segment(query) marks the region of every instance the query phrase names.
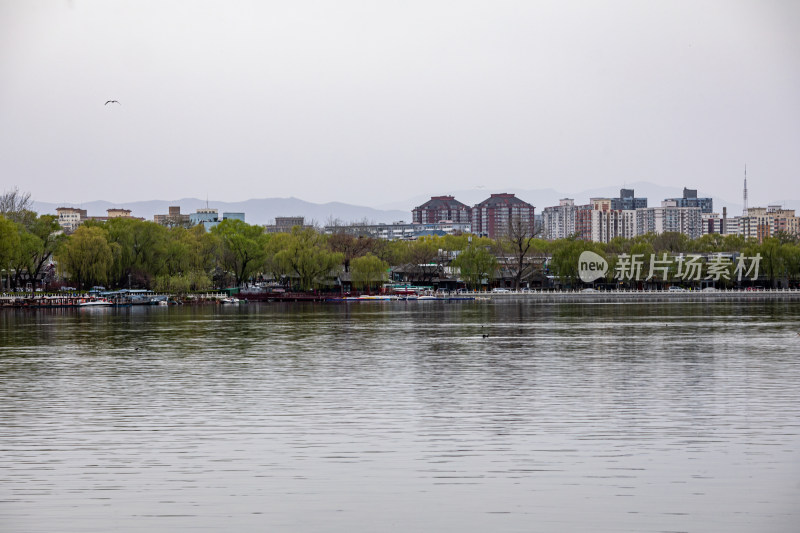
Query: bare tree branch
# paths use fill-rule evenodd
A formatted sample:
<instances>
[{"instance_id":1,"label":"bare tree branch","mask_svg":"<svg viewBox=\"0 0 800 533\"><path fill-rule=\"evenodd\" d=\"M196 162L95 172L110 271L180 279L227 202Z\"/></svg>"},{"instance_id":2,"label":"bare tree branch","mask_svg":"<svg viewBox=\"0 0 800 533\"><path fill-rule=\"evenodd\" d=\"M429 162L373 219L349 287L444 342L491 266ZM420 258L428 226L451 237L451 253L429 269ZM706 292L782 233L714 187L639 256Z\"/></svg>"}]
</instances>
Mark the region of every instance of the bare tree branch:
<instances>
[{"instance_id":1,"label":"bare tree branch","mask_svg":"<svg viewBox=\"0 0 800 533\"><path fill-rule=\"evenodd\" d=\"M15 222L21 222L24 218L24 213L32 210L33 203L30 192L21 193L17 186L13 190L5 191L0 196L0 215L5 216L6 218Z\"/></svg>"}]
</instances>

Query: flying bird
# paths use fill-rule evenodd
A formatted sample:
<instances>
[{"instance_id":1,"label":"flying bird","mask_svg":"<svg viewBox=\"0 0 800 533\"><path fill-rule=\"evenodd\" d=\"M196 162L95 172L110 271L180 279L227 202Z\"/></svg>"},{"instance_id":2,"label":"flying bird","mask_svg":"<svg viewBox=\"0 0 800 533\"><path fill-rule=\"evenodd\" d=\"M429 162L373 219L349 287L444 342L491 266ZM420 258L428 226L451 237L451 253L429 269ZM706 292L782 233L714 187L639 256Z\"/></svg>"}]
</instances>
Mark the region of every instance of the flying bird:
<instances>
[{"instance_id":1,"label":"flying bird","mask_svg":"<svg viewBox=\"0 0 800 533\"><path fill-rule=\"evenodd\" d=\"M115 100L107 100L104 105L108 105L110 103L116 103L120 105L122 104L119 101Z\"/></svg>"}]
</instances>

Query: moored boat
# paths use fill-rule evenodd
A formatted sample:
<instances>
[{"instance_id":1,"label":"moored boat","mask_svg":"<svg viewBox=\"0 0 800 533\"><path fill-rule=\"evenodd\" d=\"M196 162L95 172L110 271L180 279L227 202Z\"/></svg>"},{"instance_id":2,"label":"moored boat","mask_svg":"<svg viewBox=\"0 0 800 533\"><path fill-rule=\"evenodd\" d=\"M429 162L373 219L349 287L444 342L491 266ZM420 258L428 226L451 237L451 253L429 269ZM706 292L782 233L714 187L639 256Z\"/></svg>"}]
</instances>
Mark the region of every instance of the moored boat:
<instances>
[{"instance_id":1,"label":"moored boat","mask_svg":"<svg viewBox=\"0 0 800 533\"><path fill-rule=\"evenodd\" d=\"M98 297L87 297L85 298L81 298L77 303L77 307L109 307L114 305L114 303L106 298Z\"/></svg>"}]
</instances>

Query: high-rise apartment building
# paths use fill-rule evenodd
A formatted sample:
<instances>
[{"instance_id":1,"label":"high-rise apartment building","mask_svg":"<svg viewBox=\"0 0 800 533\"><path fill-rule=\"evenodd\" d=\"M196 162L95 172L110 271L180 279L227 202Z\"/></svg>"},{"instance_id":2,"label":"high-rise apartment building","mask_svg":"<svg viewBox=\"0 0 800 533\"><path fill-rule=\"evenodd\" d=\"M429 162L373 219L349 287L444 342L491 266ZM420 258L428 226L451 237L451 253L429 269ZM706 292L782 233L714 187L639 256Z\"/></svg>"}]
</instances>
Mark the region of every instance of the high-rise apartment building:
<instances>
[{"instance_id":1,"label":"high-rise apartment building","mask_svg":"<svg viewBox=\"0 0 800 533\"><path fill-rule=\"evenodd\" d=\"M631 238L637 235L637 224L636 210L613 210L593 209L589 212L591 220L591 234L590 241L606 243L617 237Z\"/></svg>"},{"instance_id":2,"label":"high-rise apartment building","mask_svg":"<svg viewBox=\"0 0 800 533\"><path fill-rule=\"evenodd\" d=\"M780 206L768 206L767 208L759 207L748 209L746 216L736 217L732 221L728 220L728 234L735 234L750 238L756 239L760 242L781 232L800 237L800 217L795 216L795 210L784 209Z\"/></svg>"},{"instance_id":3,"label":"high-rise apartment building","mask_svg":"<svg viewBox=\"0 0 800 533\"><path fill-rule=\"evenodd\" d=\"M684 187L683 192L683 196L680 198L673 198L665 199L665 201L674 202L677 207L696 207L700 208L702 213L709 214L713 212L713 199L708 197L702 198L698 198L696 189L689 189Z\"/></svg>"},{"instance_id":4,"label":"high-rise apartment building","mask_svg":"<svg viewBox=\"0 0 800 533\"><path fill-rule=\"evenodd\" d=\"M647 198L635 197L633 189L620 189L620 197L611 199L611 209L620 210L633 210L647 207Z\"/></svg>"},{"instance_id":5,"label":"high-rise apartment building","mask_svg":"<svg viewBox=\"0 0 800 533\"><path fill-rule=\"evenodd\" d=\"M534 206L508 193L493 194L487 199L472 208L472 232L480 236L487 236L494 239L509 234L512 230L521 229L527 233L533 234L535 226Z\"/></svg>"},{"instance_id":6,"label":"high-rise apartment building","mask_svg":"<svg viewBox=\"0 0 800 533\"><path fill-rule=\"evenodd\" d=\"M421 224L432 224L447 220L456 223L467 223L471 222L471 211L470 207L458 201L452 196L434 196L428 201L412 210L412 221Z\"/></svg>"},{"instance_id":7,"label":"high-rise apartment building","mask_svg":"<svg viewBox=\"0 0 800 533\"><path fill-rule=\"evenodd\" d=\"M649 233L661 234L667 232L674 232L681 233L693 240L703 235L702 220L702 213L699 207L677 207L673 201L663 201L661 207L654 207L636 210L636 230L638 235L643 235Z\"/></svg>"},{"instance_id":8,"label":"high-rise apartment building","mask_svg":"<svg viewBox=\"0 0 800 533\"><path fill-rule=\"evenodd\" d=\"M569 198L564 198L559 201L559 205L545 208L543 211L543 238L553 240L566 238L576 233L576 211L578 207L574 205L574 200Z\"/></svg>"}]
</instances>

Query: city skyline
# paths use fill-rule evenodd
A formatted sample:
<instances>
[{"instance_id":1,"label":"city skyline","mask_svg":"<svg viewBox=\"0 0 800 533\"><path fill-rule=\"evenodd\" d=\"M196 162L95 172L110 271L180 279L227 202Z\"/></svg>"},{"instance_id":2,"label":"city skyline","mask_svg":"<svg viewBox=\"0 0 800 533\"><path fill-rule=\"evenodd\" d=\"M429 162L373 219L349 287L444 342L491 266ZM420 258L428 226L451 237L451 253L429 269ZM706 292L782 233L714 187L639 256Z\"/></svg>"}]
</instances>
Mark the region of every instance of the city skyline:
<instances>
[{"instance_id":1,"label":"city skyline","mask_svg":"<svg viewBox=\"0 0 800 533\"><path fill-rule=\"evenodd\" d=\"M121 208L135 205L149 217L159 209L166 209L167 205L189 204L194 207L219 205L229 209L248 209L263 204L280 215L297 214L313 206L315 213L306 217L320 219L320 210L326 206L336 206L337 210L351 208L386 214L389 218L383 220L369 214L365 217L385 222L406 219L398 216L400 212L410 212L433 197L450 196L471 206L501 192L508 192L534 205L540 214L546 207L557 206L564 199L574 200L578 205L587 203L596 198L617 198L623 189L634 191L636 195L657 204L665 200L681 196L684 189L695 190L700 197L710 197L713 201L715 211L721 213L724 207L731 214L740 214L744 208L741 202L727 200L737 192L733 190L725 191L726 197L691 188L693 184L685 184L681 187L665 187L650 183L639 182L622 186L610 186L580 191L574 194L552 189L534 190L523 190L517 189L497 190L449 191L442 194L419 195L379 205L365 205L343 202L310 202L294 196L285 198L251 198L239 201L226 201L215 198L202 198L186 196L182 198L139 200L116 202L101 199L84 202L50 202L32 198L36 210L42 213L51 212L57 207L77 207L90 206L94 209ZM775 202L765 202L751 207L778 206L800 210L800 200L783 200ZM344 219L361 220L365 216L361 213ZM330 214L335 218L343 218L339 212Z\"/></svg>"},{"instance_id":2,"label":"city skyline","mask_svg":"<svg viewBox=\"0 0 800 533\"><path fill-rule=\"evenodd\" d=\"M448 194L456 190L498 192L555 188L569 195L595 187L646 181L662 185L688 186L738 205L747 164L750 206L800 199L797 171L800 167L800 66L799 5L786 2L705 2L698 4L615 2L458 3L431 2L388 5L235 2L231 4L158 2L113 3L101 2L33 3L13 0L0 3L0 119L0 189L18 187L44 202L107 200L113 202L209 196L223 201L294 196L315 203L335 201L384 206L394 198Z\"/></svg>"}]
</instances>

